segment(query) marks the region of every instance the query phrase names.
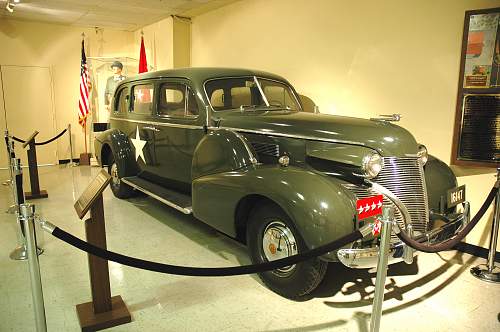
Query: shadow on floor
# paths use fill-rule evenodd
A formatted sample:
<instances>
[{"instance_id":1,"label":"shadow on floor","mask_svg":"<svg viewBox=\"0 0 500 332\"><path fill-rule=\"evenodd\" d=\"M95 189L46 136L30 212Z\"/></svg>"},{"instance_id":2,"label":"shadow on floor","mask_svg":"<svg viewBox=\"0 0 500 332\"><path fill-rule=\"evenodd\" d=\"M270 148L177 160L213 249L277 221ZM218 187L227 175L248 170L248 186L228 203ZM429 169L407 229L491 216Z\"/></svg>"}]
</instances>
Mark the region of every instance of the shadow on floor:
<instances>
[{"instance_id":1,"label":"shadow on floor","mask_svg":"<svg viewBox=\"0 0 500 332\"><path fill-rule=\"evenodd\" d=\"M149 215L178 233L188 237L200 245L217 254L224 259L243 265L250 264L250 260L247 254L246 247L240 243L217 231L190 215L185 215L165 206L161 203L147 197L141 196L130 200L130 202ZM329 298L341 293L345 295L359 294L359 300L355 301L342 302L324 301L325 305L335 308L360 308L372 305L374 284L372 280L376 275L365 269L351 269L344 266L340 263L330 263L323 281L317 289L302 301L307 301L313 298ZM401 301L405 299L404 294L414 289L422 286L443 274L452 266L457 264L461 267L451 276L438 286L431 290L423 296L389 309L384 310L383 314L391 313L412 306L437 293L443 289L467 269L468 265L475 257L471 257L466 263L462 259L462 253L458 252L450 259L443 259L444 263L440 267L418 279L404 286L399 286L393 277L404 275L417 275L419 270L417 259L411 264L400 263L389 266L386 287L384 300L395 299ZM339 326L345 324L345 319L331 322L285 330L290 331L314 331ZM367 331L370 314L362 312L355 312L352 319L356 322L360 331ZM142 302L132 306L132 311L139 310L154 304L154 300ZM257 275L252 276L262 284Z\"/></svg>"}]
</instances>

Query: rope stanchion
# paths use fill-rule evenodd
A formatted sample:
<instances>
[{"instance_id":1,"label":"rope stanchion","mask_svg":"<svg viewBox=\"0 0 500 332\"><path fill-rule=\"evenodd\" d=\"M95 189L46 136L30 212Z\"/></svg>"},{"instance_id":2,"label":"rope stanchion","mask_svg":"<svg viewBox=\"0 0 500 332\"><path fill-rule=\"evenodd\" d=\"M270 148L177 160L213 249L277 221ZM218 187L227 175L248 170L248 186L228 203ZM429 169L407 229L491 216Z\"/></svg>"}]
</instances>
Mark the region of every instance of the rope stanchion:
<instances>
[{"instance_id":1,"label":"rope stanchion","mask_svg":"<svg viewBox=\"0 0 500 332\"><path fill-rule=\"evenodd\" d=\"M372 231L370 226L366 226L325 245L316 248L306 252L277 260L259 264L251 265L214 268L206 268L181 266L159 263L136 258L120 254L97 247L86 242L45 221L42 221L42 228L50 233L57 238L83 251L106 260L141 269L161 273L188 276L210 277L221 276L232 276L265 272L289 266L312 258L317 257L338 249L346 245L362 238Z\"/></svg>"},{"instance_id":2,"label":"rope stanchion","mask_svg":"<svg viewBox=\"0 0 500 332\"><path fill-rule=\"evenodd\" d=\"M496 186L491 189L491 190L485 201L477 213L474 217L463 229L452 238L448 240L435 244L427 244L419 242L413 239L403 230L399 229L396 233L399 239L407 245L419 251L430 253L436 253L442 251L449 250L456 246L477 224L483 216L489 207L496 195L498 191L498 187Z\"/></svg>"},{"instance_id":3,"label":"rope stanchion","mask_svg":"<svg viewBox=\"0 0 500 332\"><path fill-rule=\"evenodd\" d=\"M57 135L52 138L42 142L39 142L35 143L36 146L45 145L50 143L56 140L66 133L66 132L68 129L69 128L65 128ZM27 142L15 136L11 136L12 139L20 143L24 144Z\"/></svg>"}]
</instances>

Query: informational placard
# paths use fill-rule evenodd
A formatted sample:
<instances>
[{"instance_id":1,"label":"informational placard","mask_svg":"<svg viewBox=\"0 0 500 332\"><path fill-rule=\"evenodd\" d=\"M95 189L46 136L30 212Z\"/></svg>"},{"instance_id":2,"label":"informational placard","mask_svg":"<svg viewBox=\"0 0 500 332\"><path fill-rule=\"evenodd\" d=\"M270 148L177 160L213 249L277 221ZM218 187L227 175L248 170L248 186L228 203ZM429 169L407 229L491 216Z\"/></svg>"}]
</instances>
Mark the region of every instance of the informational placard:
<instances>
[{"instance_id":1,"label":"informational placard","mask_svg":"<svg viewBox=\"0 0 500 332\"><path fill-rule=\"evenodd\" d=\"M451 164L463 166L497 167L500 163L500 7L480 10L466 11L465 17L462 47L461 62L455 120Z\"/></svg>"},{"instance_id":2,"label":"informational placard","mask_svg":"<svg viewBox=\"0 0 500 332\"><path fill-rule=\"evenodd\" d=\"M97 198L104 190L111 180L110 176L105 170L101 170L99 174L95 177L75 203L74 206L78 216L81 220L84 217L91 207L93 203Z\"/></svg>"},{"instance_id":3,"label":"informational placard","mask_svg":"<svg viewBox=\"0 0 500 332\"><path fill-rule=\"evenodd\" d=\"M500 86L500 27L500 12L494 12L481 14L470 15L465 59L465 66L463 84L463 88L487 88Z\"/></svg>"}]
</instances>

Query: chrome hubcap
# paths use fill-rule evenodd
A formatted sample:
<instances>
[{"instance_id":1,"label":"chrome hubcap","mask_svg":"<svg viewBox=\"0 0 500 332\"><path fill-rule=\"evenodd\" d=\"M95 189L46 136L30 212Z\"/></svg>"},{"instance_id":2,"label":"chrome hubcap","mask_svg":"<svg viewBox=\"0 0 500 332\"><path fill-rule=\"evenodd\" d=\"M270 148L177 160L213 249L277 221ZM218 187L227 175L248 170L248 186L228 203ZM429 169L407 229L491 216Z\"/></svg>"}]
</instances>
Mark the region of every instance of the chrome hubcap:
<instances>
[{"instance_id":1,"label":"chrome hubcap","mask_svg":"<svg viewBox=\"0 0 500 332\"><path fill-rule=\"evenodd\" d=\"M269 223L265 229L262 241L262 247L265 257L268 261L272 261L294 255L298 253L296 241L292 231L282 221L274 221ZM285 276L291 274L297 265L291 265L272 271L279 276Z\"/></svg>"},{"instance_id":2,"label":"chrome hubcap","mask_svg":"<svg viewBox=\"0 0 500 332\"><path fill-rule=\"evenodd\" d=\"M110 173L112 180L113 185L119 185L120 183L120 179L118 173L118 169L116 163L113 163L111 167Z\"/></svg>"}]
</instances>

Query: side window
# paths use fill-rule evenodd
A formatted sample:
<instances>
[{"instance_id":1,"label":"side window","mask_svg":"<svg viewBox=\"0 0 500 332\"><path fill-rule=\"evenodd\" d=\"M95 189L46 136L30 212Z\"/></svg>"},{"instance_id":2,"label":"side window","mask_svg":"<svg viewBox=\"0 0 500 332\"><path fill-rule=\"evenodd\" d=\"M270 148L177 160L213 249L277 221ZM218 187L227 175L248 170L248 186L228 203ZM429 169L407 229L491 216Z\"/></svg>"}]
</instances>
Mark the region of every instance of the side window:
<instances>
[{"instance_id":1,"label":"side window","mask_svg":"<svg viewBox=\"0 0 500 332\"><path fill-rule=\"evenodd\" d=\"M160 88L160 98L158 106L158 115L163 116L183 117L186 116L198 115L198 109L194 94L187 85L179 83L163 83Z\"/></svg>"},{"instance_id":2,"label":"side window","mask_svg":"<svg viewBox=\"0 0 500 332\"><path fill-rule=\"evenodd\" d=\"M151 114L152 110L153 103L152 103L154 92L154 84L143 84L141 85L135 85L132 90L133 100L131 111L132 112L140 114Z\"/></svg>"},{"instance_id":3,"label":"side window","mask_svg":"<svg viewBox=\"0 0 500 332\"><path fill-rule=\"evenodd\" d=\"M115 105L114 112L117 113L125 113L128 109L128 103L129 97L127 88L123 88L118 92L117 96L118 96L116 100L115 101Z\"/></svg>"}]
</instances>

